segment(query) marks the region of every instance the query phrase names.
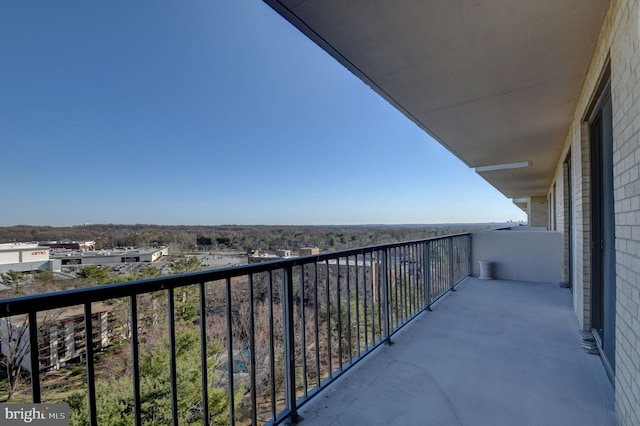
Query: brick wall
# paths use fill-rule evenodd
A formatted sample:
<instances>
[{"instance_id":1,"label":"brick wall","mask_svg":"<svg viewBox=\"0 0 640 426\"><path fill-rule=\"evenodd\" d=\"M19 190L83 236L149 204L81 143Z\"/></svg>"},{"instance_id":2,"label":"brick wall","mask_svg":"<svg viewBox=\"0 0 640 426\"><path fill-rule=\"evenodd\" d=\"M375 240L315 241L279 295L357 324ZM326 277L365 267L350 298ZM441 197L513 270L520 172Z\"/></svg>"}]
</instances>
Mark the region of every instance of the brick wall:
<instances>
[{"instance_id":1,"label":"brick wall","mask_svg":"<svg viewBox=\"0 0 640 426\"><path fill-rule=\"evenodd\" d=\"M640 424L640 239L640 179L639 175L640 157L640 79L637 73L640 66L640 45L638 0L615 2L616 9L612 17L614 31L611 52L614 155L614 184L616 251L616 382L616 408L621 424Z\"/></svg>"},{"instance_id":2,"label":"brick wall","mask_svg":"<svg viewBox=\"0 0 640 426\"><path fill-rule=\"evenodd\" d=\"M531 197L530 201L529 206L528 218L529 226L534 227L543 227L547 228L549 223L549 215L548 208L547 197L542 196L540 197Z\"/></svg>"},{"instance_id":3,"label":"brick wall","mask_svg":"<svg viewBox=\"0 0 640 426\"><path fill-rule=\"evenodd\" d=\"M614 151L614 198L616 253L616 316L615 381L616 411L620 425L640 425L640 72L640 35L639 0L612 0L609 11L602 29L565 144L562 157L558 161L556 176L549 188L549 195L555 182L556 188L570 187L572 192L556 197L556 212L558 228L566 239L568 235L567 197L571 197L573 212L571 220L572 227L574 304L576 313L583 329L591 328L591 302L590 177L588 127L585 122L588 109L594 99L602 75L610 60ZM563 184L563 163L569 150L572 158L572 182Z\"/></svg>"}]
</instances>

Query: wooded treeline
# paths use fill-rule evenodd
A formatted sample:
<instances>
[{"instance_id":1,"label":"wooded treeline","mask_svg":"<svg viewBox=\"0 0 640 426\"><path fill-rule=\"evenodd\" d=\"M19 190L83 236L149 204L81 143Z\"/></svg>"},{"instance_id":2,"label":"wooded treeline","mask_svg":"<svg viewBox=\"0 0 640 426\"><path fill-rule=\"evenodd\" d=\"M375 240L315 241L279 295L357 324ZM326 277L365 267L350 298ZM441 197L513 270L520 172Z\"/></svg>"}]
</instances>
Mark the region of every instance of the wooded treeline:
<instances>
[{"instance_id":1,"label":"wooded treeline","mask_svg":"<svg viewBox=\"0 0 640 426\"><path fill-rule=\"evenodd\" d=\"M211 226L180 225L174 226L139 224L132 225L108 224L62 227L20 225L8 227L0 227L0 243L41 241L58 240L96 241L97 248L168 245L179 252L199 249L210 250L228 249L246 252L257 249L265 250L288 249L295 250L301 247L317 247L324 251L329 251L402 241L414 240L475 230L494 228L501 224L486 224L416 225L352 225L306 226L231 225Z\"/></svg>"}]
</instances>

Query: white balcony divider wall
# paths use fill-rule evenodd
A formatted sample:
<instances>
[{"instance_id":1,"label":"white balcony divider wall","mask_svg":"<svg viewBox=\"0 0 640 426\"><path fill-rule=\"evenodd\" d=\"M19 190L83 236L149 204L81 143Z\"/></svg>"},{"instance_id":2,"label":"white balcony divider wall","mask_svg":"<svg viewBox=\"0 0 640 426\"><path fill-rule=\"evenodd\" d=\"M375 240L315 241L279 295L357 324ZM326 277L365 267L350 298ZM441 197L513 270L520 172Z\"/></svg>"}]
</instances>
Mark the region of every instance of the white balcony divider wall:
<instances>
[{"instance_id":1,"label":"white balcony divider wall","mask_svg":"<svg viewBox=\"0 0 640 426\"><path fill-rule=\"evenodd\" d=\"M490 262L492 277L496 279L519 281L561 283L561 270L560 266L561 248L560 233L553 231L540 231L533 228L521 227L512 229L471 233L472 276L480 276L479 261Z\"/></svg>"}]
</instances>

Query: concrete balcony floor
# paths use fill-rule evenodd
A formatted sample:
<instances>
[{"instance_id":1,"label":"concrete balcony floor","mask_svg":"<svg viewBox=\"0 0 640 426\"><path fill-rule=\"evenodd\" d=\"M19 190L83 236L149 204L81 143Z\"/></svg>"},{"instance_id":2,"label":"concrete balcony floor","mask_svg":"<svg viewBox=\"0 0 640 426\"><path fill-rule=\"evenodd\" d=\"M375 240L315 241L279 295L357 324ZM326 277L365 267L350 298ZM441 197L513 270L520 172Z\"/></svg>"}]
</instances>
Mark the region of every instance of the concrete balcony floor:
<instances>
[{"instance_id":1,"label":"concrete balcony floor","mask_svg":"<svg viewBox=\"0 0 640 426\"><path fill-rule=\"evenodd\" d=\"M393 345L385 346L355 367L325 392L312 400L300 412L303 426L324 425L484 425L490 426L561 425L616 425L613 388L597 355L589 355L581 346L582 341L577 320L571 306L571 293L555 284L534 283L468 278L452 293L433 306L433 311L424 313L395 336Z\"/></svg>"}]
</instances>

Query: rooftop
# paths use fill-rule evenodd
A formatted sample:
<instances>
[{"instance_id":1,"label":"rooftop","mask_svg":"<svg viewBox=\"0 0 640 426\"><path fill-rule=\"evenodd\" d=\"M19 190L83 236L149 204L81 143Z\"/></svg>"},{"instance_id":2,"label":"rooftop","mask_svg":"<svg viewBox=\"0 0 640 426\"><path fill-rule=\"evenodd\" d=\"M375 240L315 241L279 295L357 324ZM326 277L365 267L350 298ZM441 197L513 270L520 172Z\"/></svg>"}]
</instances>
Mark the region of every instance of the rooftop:
<instances>
[{"instance_id":1,"label":"rooftop","mask_svg":"<svg viewBox=\"0 0 640 426\"><path fill-rule=\"evenodd\" d=\"M572 296L569 290L553 284L467 278L455 291L433 306L433 311L424 313L393 338L394 345L384 346L340 378L338 383L313 399L300 412L304 425L415 425L419 424L508 426L517 425L615 425L614 393L599 357L587 353L583 348L579 325L571 307Z\"/></svg>"},{"instance_id":2,"label":"rooftop","mask_svg":"<svg viewBox=\"0 0 640 426\"><path fill-rule=\"evenodd\" d=\"M118 248L95 250L69 249L52 249L51 254L51 258L63 258L67 256L95 257L112 256L120 255L125 256L151 254L163 250L167 247L162 247L153 247L131 248Z\"/></svg>"},{"instance_id":3,"label":"rooftop","mask_svg":"<svg viewBox=\"0 0 640 426\"><path fill-rule=\"evenodd\" d=\"M26 243L18 242L16 243L1 243L0 246L0 251L8 251L23 250L30 249L39 248L38 244L36 243Z\"/></svg>"}]
</instances>

